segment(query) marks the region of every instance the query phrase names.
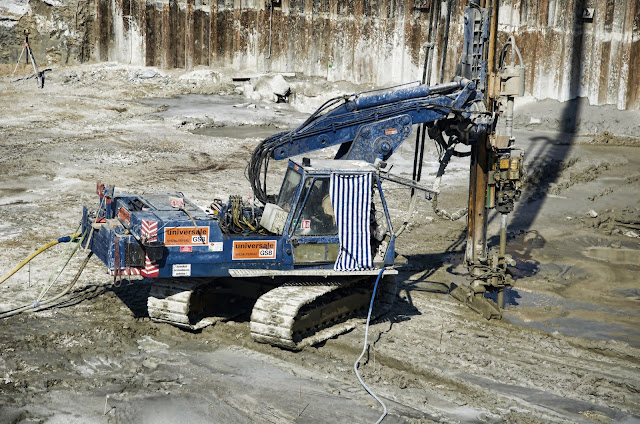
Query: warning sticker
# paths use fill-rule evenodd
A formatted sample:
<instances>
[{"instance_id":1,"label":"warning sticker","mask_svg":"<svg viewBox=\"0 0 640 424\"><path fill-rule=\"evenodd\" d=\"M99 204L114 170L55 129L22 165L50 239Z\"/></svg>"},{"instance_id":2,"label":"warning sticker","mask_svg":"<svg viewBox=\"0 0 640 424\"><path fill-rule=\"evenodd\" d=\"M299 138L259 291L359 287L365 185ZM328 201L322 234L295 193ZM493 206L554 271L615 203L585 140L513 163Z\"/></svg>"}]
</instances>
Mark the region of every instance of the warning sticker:
<instances>
[{"instance_id":1,"label":"warning sticker","mask_svg":"<svg viewBox=\"0 0 640 424\"><path fill-rule=\"evenodd\" d=\"M398 130L395 128L388 128L390 129L385 129L385 135L394 135L398 133Z\"/></svg>"},{"instance_id":2,"label":"warning sticker","mask_svg":"<svg viewBox=\"0 0 640 424\"><path fill-rule=\"evenodd\" d=\"M208 250L214 252L222 252L223 250L223 242L212 242L208 244L210 245L209 246Z\"/></svg>"},{"instance_id":3,"label":"warning sticker","mask_svg":"<svg viewBox=\"0 0 640 424\"><path fill-rule=\"evenodd\" d=\"M208 245L209 241L209 227L167 227L165 230L165 239L164 244L167 246Z\"/></svg>"},{"instance_id":4,"label":"warning sticker","mask_svg":"<svg viewBox=\"0 0 640 424\"><path fill-rule=\"evenodd\" d=\"M130 222L130 215L129 211L128 211L122 207L121 206L118 210L118 216L124 223L128 225Z\"/></svg>"},{"instance_id":5,"label":"warning sticker","mask_svg":"<svg viewBox=\"0 0 640 424\"><path fill-rule=\"evenodd\" d=\"M186 277L191 276L191 264L175 264L173 265L172 266L172 276L175 277Z\"/></svg>"},{"instance_id":6,"label":"warning sticker","mask_svg":"<svg viewBox=\"0 0 640 424\"><path fill-rule=\"evenodd\" d=\"M259 240L253 241L234 241L233 243L232 260L244 260L267 259L276 259L276 240L267 240L265 241Z\"/></svg>"}]
</instances>

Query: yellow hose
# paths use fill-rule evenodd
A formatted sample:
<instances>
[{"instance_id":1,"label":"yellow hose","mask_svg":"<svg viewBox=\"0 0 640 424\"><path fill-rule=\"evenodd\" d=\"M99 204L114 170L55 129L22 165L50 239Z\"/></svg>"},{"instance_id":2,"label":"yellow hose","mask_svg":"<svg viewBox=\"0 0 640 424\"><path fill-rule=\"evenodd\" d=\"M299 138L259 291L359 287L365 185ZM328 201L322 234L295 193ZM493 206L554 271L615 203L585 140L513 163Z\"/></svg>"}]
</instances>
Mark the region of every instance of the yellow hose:
<instances>
[{"instance_id":1,"label":"yellow hose","mask_svg":"<svg viewBox=\"0 0 640 424\"><path fill-rule=\"evenodd\" d=\"M59 240L55 240L43 246L30 255L16 267L10 272L6 275L0 280L0 285L9 278L19 270L25 265L38 255L49 248L59 243ZM82 234L78 233L70 237L72 241Z\"/></svg>"}]
</instances>

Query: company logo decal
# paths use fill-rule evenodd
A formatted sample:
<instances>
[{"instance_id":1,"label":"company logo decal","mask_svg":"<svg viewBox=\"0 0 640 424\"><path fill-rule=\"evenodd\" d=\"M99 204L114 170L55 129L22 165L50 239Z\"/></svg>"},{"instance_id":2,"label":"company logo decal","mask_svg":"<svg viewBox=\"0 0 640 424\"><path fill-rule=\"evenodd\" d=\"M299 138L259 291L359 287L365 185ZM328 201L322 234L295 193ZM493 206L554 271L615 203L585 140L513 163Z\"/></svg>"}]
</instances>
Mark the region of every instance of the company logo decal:
<instances>
[{"instance_id":1,"label":"company logo decal","mask_svg":"<svg viewBox=\"0 0 640 424\"><path fill-rule=\"evenodd\" d=\"M232 260L244 260L267 259L276 259L276 240L268 240L264 241L260 240L255 240L253 241L234 241L233 243Z\"/></svg>"},{"instance_id":2,"label":"company logo decal","mask_svg":"<svg viewBox=\"0 0 640 424\"><path fill-rule=\"evenodd\" d=\"M164 244L167 246L207 246L209 242L209 227L169 227L165 228L165 239Z\"/></svg>"}]
</instances>

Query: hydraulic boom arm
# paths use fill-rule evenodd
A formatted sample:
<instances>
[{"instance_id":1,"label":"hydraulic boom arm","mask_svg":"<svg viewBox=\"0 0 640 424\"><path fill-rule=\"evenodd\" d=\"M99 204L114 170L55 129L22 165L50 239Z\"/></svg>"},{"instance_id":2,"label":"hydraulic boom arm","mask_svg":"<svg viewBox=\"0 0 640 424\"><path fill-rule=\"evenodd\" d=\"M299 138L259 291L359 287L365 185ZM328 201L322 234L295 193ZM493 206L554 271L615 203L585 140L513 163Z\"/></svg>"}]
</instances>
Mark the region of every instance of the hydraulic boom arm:
<instances>
[{"instance_id":1,"label":"hydraulic boom arm","mask_svg":"<svg viewBox=\"0 0 640 424\"><path fill-rule=\"evenodd\" d=\"M414 124L439 122L439 126L461 132L484 133L493 126L494 116L485 111L483 93L477 90L475 81L456 77L453 82L432 86L422 85L369 95L360 94L332 99L320 108L297 129L277 134L264 140L255 150L248 167L248 175L257 198L264 203L267 199L264 185L261 181L261 174L266 172L270 158L280 160L327 147L340 145L335 159L363 160L373 164L376 159L387 160L409 135Z\"/></svg>"}]
</instances>

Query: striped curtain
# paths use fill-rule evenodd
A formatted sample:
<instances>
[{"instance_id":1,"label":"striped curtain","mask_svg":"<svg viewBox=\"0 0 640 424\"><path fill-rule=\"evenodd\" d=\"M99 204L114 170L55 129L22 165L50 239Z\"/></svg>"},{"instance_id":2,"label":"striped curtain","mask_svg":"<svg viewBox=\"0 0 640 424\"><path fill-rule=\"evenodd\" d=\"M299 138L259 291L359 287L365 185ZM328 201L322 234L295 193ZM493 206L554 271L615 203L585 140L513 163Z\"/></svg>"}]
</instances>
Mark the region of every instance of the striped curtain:
<instances>
[{"instance_id":1,"label":"striped curtain","mask_svg":"<svg viewBox=\"0 0 640 424\"><path fill-rule=\"evenodd\" d=\"M342 175L332 174L330 184L331 201L336 217L340 247L339 254L334 266L334 270L363 270L372 268L372 260L370 240L370 221L371 187L372 178L370 173L358 175Z\"/></svg>"}]
</instances>

